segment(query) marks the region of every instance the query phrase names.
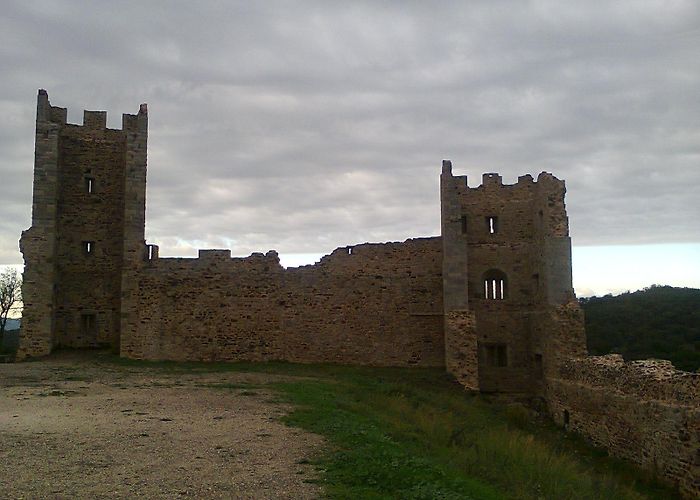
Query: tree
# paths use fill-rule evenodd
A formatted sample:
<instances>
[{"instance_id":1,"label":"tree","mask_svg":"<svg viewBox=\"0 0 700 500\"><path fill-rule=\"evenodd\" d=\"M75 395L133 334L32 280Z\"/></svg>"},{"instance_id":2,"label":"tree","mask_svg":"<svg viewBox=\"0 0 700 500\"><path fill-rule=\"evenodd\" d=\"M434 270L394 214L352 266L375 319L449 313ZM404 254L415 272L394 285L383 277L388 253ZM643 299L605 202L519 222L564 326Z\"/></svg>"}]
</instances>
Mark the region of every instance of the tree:
<instances>
[{"instance_id":1,"label":"tree","mask_svg":"<svg viewBox=\"0 0 700 500\"><path fill-rule=\"evenodd\" d=\"M5 328L9 313L14 310L18 309L18 305L21 300L21 275L14 269L8 269L0 274L0 343L4 336Z\"/></svg>"}]
</instances>

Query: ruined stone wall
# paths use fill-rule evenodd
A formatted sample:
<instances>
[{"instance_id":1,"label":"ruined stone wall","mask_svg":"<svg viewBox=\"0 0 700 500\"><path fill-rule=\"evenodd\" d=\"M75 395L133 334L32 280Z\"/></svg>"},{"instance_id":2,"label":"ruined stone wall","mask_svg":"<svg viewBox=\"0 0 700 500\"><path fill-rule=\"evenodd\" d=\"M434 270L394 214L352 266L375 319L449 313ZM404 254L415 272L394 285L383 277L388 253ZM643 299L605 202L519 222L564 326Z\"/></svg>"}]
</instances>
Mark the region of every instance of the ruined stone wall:
<instances>
[{"instance_id":1,"label":"ruined stone wall","mask_svg":"<svg viewBox=\"0 0 700 500\"><path fill-rule=\"evenodd\" d=\"M281 268L275 251L243 258L230 258L230 251L201 251L198 259L154 259L146 263L139 276L138 298L132 307L133 327L122 331L121 354L131 358L189 360L285 360L297 362L327 362L399 366L403 365L444 366L442 310L441 244L439 238L409 240L402 243L368 244L339 248L315 265L288 269Z\"/></svg>"},{"instance_id":2,"label":"ruined stone wall","mask_svg":"<svg viewBox=\"0 0 700 500\"><path fill-rule=\"evenodd\" d=\"M651 360L625 362L619 354L606 356L571 359L561 365L557 374L547 378L547 399L549 410L556 422L590 439L593 443L606 449L613 455L626 459L657 475L663 480L678 487L682 494L689 498L700 498L700 374L677 371L669 361Z\"/></svg>"}]
</instances>

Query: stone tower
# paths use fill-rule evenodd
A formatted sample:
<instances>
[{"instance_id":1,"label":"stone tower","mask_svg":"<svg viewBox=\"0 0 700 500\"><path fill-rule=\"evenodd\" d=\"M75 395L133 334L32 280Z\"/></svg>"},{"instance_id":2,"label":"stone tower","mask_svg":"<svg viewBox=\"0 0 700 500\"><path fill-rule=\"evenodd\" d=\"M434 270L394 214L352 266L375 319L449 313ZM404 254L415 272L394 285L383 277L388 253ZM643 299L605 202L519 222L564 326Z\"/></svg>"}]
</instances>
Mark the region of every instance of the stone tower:
<instances>
[{"instance_id":1,"label":"stone tower","mask_svg":"<svg viewBox=\"0 0 700 500\"><path fill-rule=\"evenodd\" d=\"M554 370L565 357L585 354L585 336L581 312L572 289L571 266L571 245L564 202L565 183L544 171L535 182L530 175L520 176L516 185L504 185L499 174L484 174L481 187L468 188L466 176L453 176L451 161L443 163L441 177L441 216L443 255L443 283L446 366L465 386L487 392L542 393L546 372Z\"/></svg>"},{"instance_id":2,"label":"stone tower","mask_svg":"<svg viewBox=\"0 0 700 500\"><path fill-rule=\"evenodd\" d=\"M83 126L66 123L67 109L51 106L46 90L39 90L37 105L32 220L32 227L23 233L20 244L25 263L23 294L25 298L20 357L46 355L56 346L89 347L109 345L118 350L122 297L130 292L128 283L122 282L143 259L144 247L147 130L147 108L143 103L137 115L123 114L121 130L107 129L105 111L84 111Z\"/></svg>"}]
</instances>

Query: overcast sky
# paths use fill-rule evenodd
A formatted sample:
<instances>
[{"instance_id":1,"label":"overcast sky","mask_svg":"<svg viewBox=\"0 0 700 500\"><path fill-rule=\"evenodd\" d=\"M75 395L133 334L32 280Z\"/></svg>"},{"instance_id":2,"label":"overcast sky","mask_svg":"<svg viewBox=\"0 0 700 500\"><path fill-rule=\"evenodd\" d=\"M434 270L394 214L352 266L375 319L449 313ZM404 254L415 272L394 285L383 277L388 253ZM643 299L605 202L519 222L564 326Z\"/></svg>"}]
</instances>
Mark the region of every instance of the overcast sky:
<instances>
[{"instance_id":1,"label":"overcast sky","mask_svg":"<svg viewBox=\"0 0 700 500\"><path fill-rule=\"evenodd\" d=\"M147 207L147 239L161 246L161 256L195 256L197 247L230 247L236 256L275 248L282 254L319 254L347 244L439 234L438 177L442 158L453 159L455 173L469 175L472 187L479 184L482 172L499 172L509 184L519 175L546 170L567 181L567 203L573 242L576 248L670 243L700 255L700 1L565 2L336 2L6 1L0 5L0 200L0 264L21 264L16 240L30 222L36 89L47 88L52 104L68 108L69 122L82 123L82 109L107 110L109 127L120 128L122 112L136 113L141 102L149 105L149 149Z\"/></svg>"}]
</instances>

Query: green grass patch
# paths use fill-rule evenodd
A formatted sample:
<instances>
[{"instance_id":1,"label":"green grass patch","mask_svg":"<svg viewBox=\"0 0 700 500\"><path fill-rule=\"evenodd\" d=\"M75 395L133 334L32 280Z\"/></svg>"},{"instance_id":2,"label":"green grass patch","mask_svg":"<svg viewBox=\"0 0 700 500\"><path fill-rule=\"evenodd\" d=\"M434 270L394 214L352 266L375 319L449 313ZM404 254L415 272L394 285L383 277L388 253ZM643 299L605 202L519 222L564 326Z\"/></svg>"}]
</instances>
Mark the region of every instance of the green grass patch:
<instances>
[{"instance_id":1,"label":"green grass patch","mask_svg":"<svg viewBox=\"0 0 700 500\"><path fill-rule=\"evenodd\" d=\"M481 396L467 394L444 374L437 371L397 371L393 374L373 375L347 374L334 379L274 384L300 408L284 419L289 423L326 436L334 448L316 464L324 471L322 481L330 498L538 498L555 499L669 498L675 494L657 485L644 483L638 471L587 446L581 441L529 415L526 409L490 402Z\"/></svg>"},{"instance_id":2,"label":"green grass patch","mask_svg":"<svg viewBox=\"0 0 700 500\"><path fill-rule=\"evenodd\" d=\"M575 435L566 433L522 406L505 403L497 398L467 393L442 370L357 367L330 365L299 365L287 363L152 363L115 360L118 364L150 368L172 372L261 372L298 377L270 385L297 408L283 419L286 423L325 436L329 443L328 452L310 460L320 471L319 480L329 498L474 499L510 498L527 499L674 499L678 494L648 479L648 475L621 461L610 458L603 451L591 447ZM232 384L231 390L241 391L246 384Z\"/></svg>"}]
</instances>

